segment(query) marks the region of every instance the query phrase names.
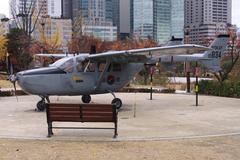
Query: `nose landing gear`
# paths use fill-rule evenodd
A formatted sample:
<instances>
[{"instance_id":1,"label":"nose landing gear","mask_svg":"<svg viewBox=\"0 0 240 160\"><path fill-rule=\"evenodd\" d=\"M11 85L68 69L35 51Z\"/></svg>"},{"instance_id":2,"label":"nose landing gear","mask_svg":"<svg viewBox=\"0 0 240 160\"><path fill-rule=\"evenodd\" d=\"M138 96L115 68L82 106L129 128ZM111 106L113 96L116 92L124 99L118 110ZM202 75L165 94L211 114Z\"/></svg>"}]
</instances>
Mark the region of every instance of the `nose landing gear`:
<instances>
[{"instance_id":1,"label":"nose landing gear","mask_svg":"<svg viewBox=\"0 0 240 160\"><path fill-rule=\"evenodd\" d=\"M37 103L36 108L37 106L36 111L43 112L46 108L46 100L49 104L50 102L50 101L49 97L43 97L41 96L42 99Z\"/></svg>"}]
</instances>

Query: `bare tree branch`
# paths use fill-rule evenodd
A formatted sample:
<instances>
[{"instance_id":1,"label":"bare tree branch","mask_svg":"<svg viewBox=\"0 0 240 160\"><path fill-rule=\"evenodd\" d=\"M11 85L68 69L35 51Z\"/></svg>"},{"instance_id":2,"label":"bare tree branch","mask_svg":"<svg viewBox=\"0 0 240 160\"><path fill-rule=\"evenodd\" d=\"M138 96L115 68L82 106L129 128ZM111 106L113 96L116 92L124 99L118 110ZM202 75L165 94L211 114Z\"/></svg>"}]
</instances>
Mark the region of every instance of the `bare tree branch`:
<instances>
[{"instance_id":1,"label":"bare tree branch","mask_svg":"<svg viewBox=\"0 0 240 160\"><path fill-rule=\"evenodd\" d=\"M15 25L16 23L17 28L22 29L22 28L19 18L17 16L15 7L14 5L13 7L11 3L10 7L13 18L15 21Z\"/></svg>"},{"instance_id":2,"label":"bare tree branch","mask_svg":"<svg viewBox=\"0 0 240 160\"><path fill-rule=\"evenodd\" d=\"M31 33L35 30L36 26L37 23L42 10L43 6L43 5L42 3L40 10L39 8L38 14L34 23L32 30L30 31Z\"/></svg>"},{"instance_id":3,"label":"bare tree branch","mask_svg":"<svg viewBox=\"0 0 240 160\"><path fill-rule=\"evenodd\" d=\"M28 36L32 36L31 35L34 31L36 27L36 25L39 19L40 14L41 14L44 3L43 2L39 10L37 12L37 6L36 8L37 2L37 0L31 0L28 4L28 0L23 0L23 1L22 5L17 8L22 11L20 12L18 16L17 13L18 12L15 7L16 6L11 6L11 10L13 17L15 20L18 29L23 29Z\"/></svg>"}]
</instances>

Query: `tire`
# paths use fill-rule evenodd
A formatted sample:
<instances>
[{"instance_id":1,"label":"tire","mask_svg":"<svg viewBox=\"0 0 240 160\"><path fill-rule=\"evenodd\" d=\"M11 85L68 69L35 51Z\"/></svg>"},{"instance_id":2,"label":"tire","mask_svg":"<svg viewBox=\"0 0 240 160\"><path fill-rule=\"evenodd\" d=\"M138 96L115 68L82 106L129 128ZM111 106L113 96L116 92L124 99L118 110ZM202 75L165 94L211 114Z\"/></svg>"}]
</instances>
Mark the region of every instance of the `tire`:
<instances>
[{"instance_id":1,"label":"tire","mask_svg":"<svg viewBox=\"0 0 240 160\"><path fill-rule=\"evenodd\" d=\"M45 110L46 109L46 105L45 101L42 100L37 103L37 107L38 111L42 111L41 112Z\"/></svg>"},{"instance_id":2,"label":"tire","mask_svg":"<svg viewBox=\"0 0 240 160\"><path fill-rule=\"evenodd\" d=\"M114 98L111 103L111 104L116 105L116 108L119 109L122 107L122 103L121 99L117 98Z\"/></svg>"},{"instance_id":3,"label":"tire","mask_svg":"<svg viewBox=\"0 0 240 160\"><path fill-rule=\"evenodd\" d=\"M89 95L83 95L82 98L82 102L85 103L90 103L91 101L91 96Z\"/></svg>"}]
</instances>

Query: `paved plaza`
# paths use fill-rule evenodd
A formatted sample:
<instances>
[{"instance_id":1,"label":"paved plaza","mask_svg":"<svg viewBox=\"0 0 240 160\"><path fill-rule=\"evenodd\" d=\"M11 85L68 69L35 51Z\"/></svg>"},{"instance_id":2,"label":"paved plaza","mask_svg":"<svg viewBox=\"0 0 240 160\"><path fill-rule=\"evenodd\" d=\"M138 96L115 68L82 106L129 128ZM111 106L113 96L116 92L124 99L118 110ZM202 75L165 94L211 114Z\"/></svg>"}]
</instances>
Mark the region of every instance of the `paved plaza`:
<instances>
[{"instance_id":1,"label":"paved plaza","mask_svg":"<svg viewBox=\"0 0 240 160\"><path fill-rule=\"evenodd\" d=\"M207 96L199 96L199 107L194 106L195 102L195 95L173 94L154 94L152 102L149 99L149 94L145 93L117 93L117 97L121 98L123 102L123 106L119 113L119 125L118 127L119 135L117 139L112 139L113 131L111 130L54 130L55 135L50 139L63 140L96 141L114 141L147 140L175 139L205 137L214 137L228 135L236 135L240 134L240 106L239 108L240 99L227 98ZM6 138L29 139L47 139L47 129L46 116L45 112L38 112L34 111L36 103L41 99L36 96L19 96L17 101L15 97L0 97L0 138ZM50 97L51 102L68 103L81 103L81 97L67 97ZM113 124L86 123L56 123L57 126L67 126L108 127ZM92 96L92 103L110 103L113 97L109 94Z\"/></svg>"}]
</instances>

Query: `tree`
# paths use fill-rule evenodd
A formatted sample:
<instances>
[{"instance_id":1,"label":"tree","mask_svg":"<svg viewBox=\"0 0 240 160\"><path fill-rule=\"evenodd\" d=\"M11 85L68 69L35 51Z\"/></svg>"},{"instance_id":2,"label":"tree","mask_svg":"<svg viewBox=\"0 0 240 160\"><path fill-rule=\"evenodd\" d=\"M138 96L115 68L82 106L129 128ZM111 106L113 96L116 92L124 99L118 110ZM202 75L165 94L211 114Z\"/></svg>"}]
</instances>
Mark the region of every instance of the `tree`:
<instances>
[{"instance_id":1,"label":"tree","mask_svg":"<svg viewBox=\"0 0 240 160\"><path fill-rule=\"evenodd\" d=\"M7 51L7 43L8 41L6 37L4 36L0 36L0 61L4 61L6 59Z\"/></svg>"},{"instance_id":2,"label":"tree","mask_svg":"<svg viewBox=\"0 0 240 160\"><path fill-rule=\"evenodd\" d=\"M240 69L239 71L240 65L240 60L238 57L238 59L232 70L232 72L230 74L230 79L233 81L240 81ZM238 54L239 56L240 52L240 37L238 40L237 38L236 51Z\"/></svg>"},{"instance_id":3,"label":"tree","mask_svg":"<svg viewBox=\"0 0 240 160\"><path fill-rule=\"evenodd\" d=\"M223 62L222 69L222 70L215 73L214 74L218 81L221 83L229 78L229 76L237 62L238 62L240 54L240 50L237 46L238 41L237 40L236 31L231 31L229 32L230 36L229 49L228 53Z\"/></svg>"},{"instance_id":4,"label":"tree","mask_svg":"<svg viewBox=\"0 0 240 160\"><path fill-rule=\"evenodd\" d=\"M68 45L69 49L70 52L74 53L78 53L85 52L83 53L89 52L92 45L95 45L98 53L104 52L110 50L126 50L133 49L144 48L153 47L157 45L157 43L153 40L149 39L145 40L141 40L131 39L129 38L125 40L121 41L119 40L111 42L107 41L104 41L98 38L94 38L93 36L75 36Z\"/></svg>"},{"instance_id":5,"label":"tree","mask_svg":"<svg viewBox=\"0 0 240 160\"><path fill-rule=\"evenodd\" d=\"M16 4L12 3L9 4L11 5L10 7L11 13L18 29L25 31L26 34L30 37L32 33L33 33L35 29L39 18L43 8L43 6L47 4L46 0L41 0L41 3L39 2L40 6L38 7L37 3L38 1L36 0L22 0L20 6L18 6L22 8L17 8Z\"/></svg>"},{"instance_id":6,"label":"tree","mask_svg":"<svg viewBox=\"0 0 240 160\"><path fill-rule=\"evenodd\" d=\"M9 40L7 46L7 50L9 54L11 63L15 66L14 69L18 71L22 70L27 69L29 64L32 60L32 58L29 52L31 42L31 38L25 34L25 31L20 29L14 28L15 29L11 29L9 33L7 35L7 39Z\"/></svg>"}]
</instances>

